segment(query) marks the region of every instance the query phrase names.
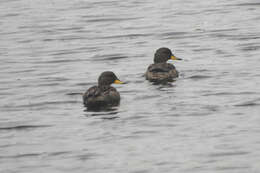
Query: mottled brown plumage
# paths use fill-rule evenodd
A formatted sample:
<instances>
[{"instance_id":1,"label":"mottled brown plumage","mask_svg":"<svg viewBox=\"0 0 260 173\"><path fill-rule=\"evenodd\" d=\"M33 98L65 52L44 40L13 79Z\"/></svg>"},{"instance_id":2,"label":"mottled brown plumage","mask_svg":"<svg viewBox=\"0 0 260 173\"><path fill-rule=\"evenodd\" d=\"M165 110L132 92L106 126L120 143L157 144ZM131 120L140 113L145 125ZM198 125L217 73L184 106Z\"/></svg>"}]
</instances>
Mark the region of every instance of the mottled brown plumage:
<instances>
[{"instance_id":1,"label":"mottled brown plumage","mask_svg":"<svg viewBox=\"0 0 260 173\"><path fill-rule=\"evenodd\" d=\"M105 107L110 106L117 106L120 102L120 95L118 91L113 87L110 85L113 83L122 83L116 76L113 72L109 71L105 71L107 72L103 72L99 77L98 82L98 86L93 86L88 89L83 95L83 99L84 105L90 109L95 108Z\"/></svg>"},{"instance_id":2,"label":"mottled brown plumage","mask_svg":"<svg viewBox=\"0 0 260 173\"><path fill-rule=\"evenodd\" d=\"M150 82L161 83L168 82L172 82L174 78L178 77L178 72L173 64L168 63L166 62L170 59L177 60L182 60L180 59L175 57L172 53L170 49L166 48L159 48L156 52L154 56L154 64L149 65L145 74L146 79L150 81Z\"/></svg>"}]
</instances>

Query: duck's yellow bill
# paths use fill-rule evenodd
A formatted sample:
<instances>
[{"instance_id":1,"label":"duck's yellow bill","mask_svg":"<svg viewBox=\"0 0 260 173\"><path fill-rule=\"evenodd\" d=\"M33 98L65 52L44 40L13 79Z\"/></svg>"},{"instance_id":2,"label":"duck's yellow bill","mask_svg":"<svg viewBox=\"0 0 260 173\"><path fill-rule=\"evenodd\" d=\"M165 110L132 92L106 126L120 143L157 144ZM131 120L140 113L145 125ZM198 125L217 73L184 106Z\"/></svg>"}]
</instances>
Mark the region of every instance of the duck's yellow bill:
<instances>
[{"instance_id":1,"label":"duck's yellow bill","mask_svg":"<svg viewBox=\"0 0 260 173\"><path fill-rule=\"evenodd\" d=\"M171 58L171 60L182 60L182 59L175 57L177 56L172 55Z\"/></svg>"},{"instance_id":2,"label":"duck's yellow bill","mask_svg":"<svg viewBox=\"0 0 260 173\"><path fill-rule=\"evenodd\" d=\"M115 80L114 83L117 84L123 84L123 82L119 80Z\"/></svg>"}]
</instances>

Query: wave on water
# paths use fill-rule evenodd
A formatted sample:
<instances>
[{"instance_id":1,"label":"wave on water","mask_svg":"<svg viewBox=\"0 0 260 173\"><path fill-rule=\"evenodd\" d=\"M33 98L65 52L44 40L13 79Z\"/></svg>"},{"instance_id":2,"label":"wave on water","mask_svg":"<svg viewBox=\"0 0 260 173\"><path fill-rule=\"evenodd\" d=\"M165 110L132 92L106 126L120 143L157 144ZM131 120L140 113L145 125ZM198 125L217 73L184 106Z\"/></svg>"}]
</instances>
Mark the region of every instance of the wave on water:
<instances>
[{"instance_id":1,"label":"wave on water","mask_svg":"<svg viewBox=\"0 0 260 173\"><path fill-rule=\"evenodd\" d=\"M0 130L24 130L37 128L52 127L52 125L18 125L16 126L10 126L4 127L0 127Z\"/></svg>"}]
</instances>

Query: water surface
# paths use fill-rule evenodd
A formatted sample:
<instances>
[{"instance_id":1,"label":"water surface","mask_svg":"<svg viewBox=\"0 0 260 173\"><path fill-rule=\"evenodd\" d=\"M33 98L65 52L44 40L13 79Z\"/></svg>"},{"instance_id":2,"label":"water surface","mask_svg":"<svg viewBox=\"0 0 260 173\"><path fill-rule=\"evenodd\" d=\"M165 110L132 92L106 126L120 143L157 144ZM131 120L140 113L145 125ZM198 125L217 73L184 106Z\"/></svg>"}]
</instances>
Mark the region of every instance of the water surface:
<instances>
[{"instance_id":1,"label":"water surface","mask_svg":"<svg viewBox=\"0 0 260 173\"><path fill-rule=\"evenodd\" d=\"M0 56L1 60L0 71L1 84L0 89L0 172L8 173L17 172L23 173L36 172L94 172L127 172L132 173L171 172L223 172L230 173L259 172L260 148L260 92L259 88L260 84L260 3L255 0L244 1L240 0L223 1L183 1L179 0L163 1L76 0L72 1L58 0L33 0L0 0ZM106 70L113 70L120 79L129 83L115 86L121 94L121 105L108 111L92 112L86 111L82 103L81 93L96 83L99 74ZM153 55L156 49L163 46L171 48L183 61L173 62L180 73L180 77L170 85L154 85L144 80L143 75L148 65L152 63Z\"/></svg>"}]
</instances>

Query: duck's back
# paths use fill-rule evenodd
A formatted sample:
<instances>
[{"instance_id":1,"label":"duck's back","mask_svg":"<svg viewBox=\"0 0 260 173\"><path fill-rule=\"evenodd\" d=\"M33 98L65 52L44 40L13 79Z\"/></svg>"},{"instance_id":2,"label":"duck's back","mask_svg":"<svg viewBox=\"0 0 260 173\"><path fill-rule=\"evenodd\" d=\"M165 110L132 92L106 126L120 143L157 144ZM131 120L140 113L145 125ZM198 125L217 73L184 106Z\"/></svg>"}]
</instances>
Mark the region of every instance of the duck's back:
<instances>
[{"instance_id":1,"label":"duck's back","mask_svg":"<svg viewBox=\"0 0 260 173\"><path fill-rule=\"evenodd\" d=\"M100 87L96 86L93 86L87 90L83 96L83 101L86 107L87 106L89 108L96 107L111 106L115 106L119 104L120 100L120 95L114 87L110 86L104 86Z\"/></svg>"},{"instance_id":2,"label":"duck's back","mask_svg":"<svg viewBox=\"0 0 260 173\"><path fill-rule=\"evenodd\" d=\"M146 79L152 82L169 82L173 80L174 78L178 77L178 72L175 67L174 65L167 63L154 63L156 64L151 64L148 68L145 74Z\"/></svg>"}]
</instances>

